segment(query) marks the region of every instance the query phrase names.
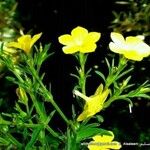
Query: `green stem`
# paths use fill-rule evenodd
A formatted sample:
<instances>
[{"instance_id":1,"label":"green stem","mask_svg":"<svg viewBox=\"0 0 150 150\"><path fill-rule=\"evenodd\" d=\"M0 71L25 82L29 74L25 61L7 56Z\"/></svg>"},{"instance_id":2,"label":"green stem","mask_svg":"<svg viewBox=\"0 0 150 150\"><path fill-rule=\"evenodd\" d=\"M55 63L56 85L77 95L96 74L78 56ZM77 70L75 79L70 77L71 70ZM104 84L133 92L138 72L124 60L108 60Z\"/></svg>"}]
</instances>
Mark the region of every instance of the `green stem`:
<instances>
[{"instance_id":1,"label":"green stem","mask_svg":"<svg viewBox=\"0 0 150 150\"><path fill-rule=\"evenodd\" d=\"M127 61L128 61L125 57L121 56L119 62L117 69L117 71L114 71L112 67L111 70L111 71L106 80L106 84L105 89L108 89L111 84L116 80L117 80L117 78L121 72L126 66L127 65Z\"/></svg>"},{"instance_id":2,"label":"green stem","mask_svg":"<svg viewBox=\"0 0 150 150\"><path fill-rule=\"evenodd\" d=\"M32 113L34 108L34 104L32 102L32 104L29 111L29 115L30 117Z\"/></svg>"},{"instance_id":3,"label":"green stem","mask_svg":"<svg viewBox=\"0 0 150 150\"><path fill-rule=\"evenodd\" d=\"M40 126L42 125L40 124L35 124L31 123L31 124L24 123L23 126L29 128L36 128Z\"/></svg>"},{"instance_id":4,"label":"green stem","mask_svg":"<svg viewBox=\"0 0 150 150\"><path fill-rule=\"evenodd\" d=\"M45 128L52 134L50 135L52 135L57 138L61 140L63 139L61 139L59 134L56 133L58 132L56 132L51 128L50 128L47 124ZM35 124L31 123L31 124L24 123L23 126L27 128L37 128L41 126L41 124ZM7 138L8 136L11 140L12 139L14 138L9 134L7 134ZM17 144L18 144L15 140L13 141ZM8 125L7 123L6 125Z\"/></svg>"},{"instance_id":5,"label":"green stem","mask_svg":"<svg viewBox=\"0 0 150 150\"><path fill-rule=\"evenodd\" d=\"M105 102L104 105L104 109L110 106L111 103L117 100L124 100L130 103L132 107L133 105L133 104L131 100L126 96L128 95L122 95L120 96L114 96L108 99L109 100Z\"/></svg>"},{"instance_id":6,"label":"green stem","mask_svg":"<svg viewBox=\"0 0 150 150\"><path fill-rule=\"evenodd\" d=\"M26 109L28 116L30 113L30 112L28 104L26 104Z\"/></svg>"},{"instance_id":7,"label":"green stem","mask_svg":"<svg viewBox=\"0 0 150 150\"><path fill-rule=\"evenodd\" d=\"M53 136L61 140L62 142L63 140L60 136L59 134L58 134L54 131L47 125L46 128Z\"/></svg>"},{"instance_id":8,"label":"green stem","mask_svg":"<svg viewBox=\"0 0 150 150\"><path fill-rule=\"evenodd\" d=\"M43 84L44 83L40 80L38 74L37 76L35 69L34 71L34 75L37 80L41 86L42 90L45 95L46 98L53 106L62 118L69 126L70 124L70 122L65 115L61 110L53 99L52 95Z\"/></svg>"},{"instance_id":9,"label":"green stem","mask_svg":"<svg viewBox=\"0 0 150 150\"><path fill-rule=\"evenodd\" d=\"M56 132L51 128L47 125L45 125L45 127L50 133L50 134L59 139L61 140L63 139L61 139L59 134L56 133L58 132ZM41 126L41 124L29 124L25 123L24 126L28 128L37 128Z\"/></svg>"},{"instance_id":10,"label":"green stem","mask_svg":"<svg viewBox=\"0 0 150 150\"><path fill-rule=\"evenodd\" d=\"M74 133L76 132L75 128L71 120L70 122L68 119L62 111L57 104L53 99L51 94L50 93L45 87L41 81L39 80L40 83L43 88L43 92L45 93L47 98L49 101L53 106L62 118L67 124L67 125L71 126L72 129Z\"/></svg>"},{"instance_id":11,"label":"green stem","mask_svg":"<svg viewBox=\"0 0 150 150\"><path fill-rule=\"evenodd\" d=\"M78 54L80 67L79 72L80 77L79 82L80 87L83 94L86 95L86 78L85 69L85 65L87 57L88 56L82 53L80 53Z\"/></svg>"},{"instance_id":12,"label":"green stem","mask_svg":"<svg viewBox=\"0 0 150 150\"><path fill-rule=\"evenodd\" d=\"M74 133L76 132L75 128L71 120L70 122L65 115L58 106L54 100L49 98L50 103L51 103L59 114L67 124L67 125L71 126L72 129ZM48 91L47 96L49 96L49 92Z\"/></svg>"},{"instance_id":13,"label":"green stem","mask_svg":"<svg viewBox=\"0 0 150 150\"><path fill-rule=\"evenodd\" d=\"M53 97L50 91L48 90L47 89L43 83L41 79L38 74L37 70L35 70L34 66L32 64L28 64L31 70L32 74L32 75L37 81L40 85L41 87L40 91L42 91L42 95L43 93L45 99L51 103L58 113L67 124L67 125L71 126L72 130L75 131L73 123L70 121L68 119L64 113L62 111L57 104L53 99ZM35 98L34 100L34 97L33 97L34 101L35 105L36 108L40 116L45 119L45 118L44 114L40 111L39 105L37 103ZM35 96L33 95L32 95L31 96Z\"/></svg>"},{"instance_id":14,"label":"green stem","mask_svg":"<svg viewBox=\"0 0 150 150\"><path fill-rule=\"evenodd\" d=\"M34 94L30 92L29 95L30 93L31 100L32 100L36 110L40 117L42 122L44 122L46 119L45 115L41 109L37 100L37 99Z\"/></svg>"},{"instance_id":15,"label":"green stem","mask_svg":"<svg viewBox=\"0 0 150 150\"><path fill-rule=\"evenodd\" d=\"M17 140L16 141L16 137L15 139L11 134L7 133L6 135L7 139L11 141L14 145L20 148L22 148L22 144Z\"/></svg>"},{"instance_id":16,"label":"green stem","mask_svg":"<svg viewBox=\"0 0 150 150\"><path fill-rule=\"evenodd\" d=\"M67 124L69 125L70 123L66 116L65 115L62 111L58 106L54 100L49 98L50 103L51 103L56 110ZM48 96L49 96L49 95L48 94Z\"/></svg>"}]
</instances>

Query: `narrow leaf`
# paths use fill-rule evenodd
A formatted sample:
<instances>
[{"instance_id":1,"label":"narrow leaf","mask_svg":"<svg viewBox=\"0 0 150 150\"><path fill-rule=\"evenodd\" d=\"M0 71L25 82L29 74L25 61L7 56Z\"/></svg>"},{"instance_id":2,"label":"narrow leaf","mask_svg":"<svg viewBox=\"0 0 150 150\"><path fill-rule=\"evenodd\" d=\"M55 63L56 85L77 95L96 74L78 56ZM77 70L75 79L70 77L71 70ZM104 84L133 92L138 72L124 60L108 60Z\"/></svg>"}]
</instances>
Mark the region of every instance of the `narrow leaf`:
<instances>
[{"instance_id":1,"label":"narrow leaf","mask_svg":"<svg viewBox=\"0 0 150 150\"><path fill-rule=\"evenodd\" d=\"M25 150L31 150L33 145L34 145L38 138L40 132L43 128L42 124L41 126L38 127L34 129L33 133L31 137L31 139L27 144L25 148Z\"/></svg>"},{"instance_id":2,"label":"narrow leaf","mask_svg":"<svg viewBox=\"0 0 150 150\"><path fill-rule=\"evenodd\" d=\"M95 71L96 74L100 76L103 80L105 82L106 82L106 78L105 78L104 74L99 71Z\"/></svg>"},{"instance_id":3,"label":"narrow leaf","mask_svg":"<svg viewBox=\"0 0 150 150\"><path fill-rule=\"evenodd\" d=\"M117 81L119 79L133 70L135 68L131 68L125 71L119 75L118 74Z\"/></svg>"}]
</instances>

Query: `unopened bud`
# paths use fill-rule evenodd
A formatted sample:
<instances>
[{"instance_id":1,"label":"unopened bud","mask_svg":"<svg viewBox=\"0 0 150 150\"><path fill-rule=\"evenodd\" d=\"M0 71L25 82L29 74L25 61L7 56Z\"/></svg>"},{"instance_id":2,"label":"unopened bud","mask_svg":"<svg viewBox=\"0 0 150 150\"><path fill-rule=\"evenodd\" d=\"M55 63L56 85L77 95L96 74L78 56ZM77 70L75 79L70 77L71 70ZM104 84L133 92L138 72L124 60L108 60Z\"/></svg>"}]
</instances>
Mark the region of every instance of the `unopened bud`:
<instances>
[{"instance_id":1,"label":"unopened bud","mask_svg":"<svg viewBox=\"0 0 150 150\"><path fill-rule=\"evenodd\" d=\"M20 87L16 89L16 92L19 99L22 103L27 104L28 100L28 98L24 89Z\"/></svg>"}]
</instances>

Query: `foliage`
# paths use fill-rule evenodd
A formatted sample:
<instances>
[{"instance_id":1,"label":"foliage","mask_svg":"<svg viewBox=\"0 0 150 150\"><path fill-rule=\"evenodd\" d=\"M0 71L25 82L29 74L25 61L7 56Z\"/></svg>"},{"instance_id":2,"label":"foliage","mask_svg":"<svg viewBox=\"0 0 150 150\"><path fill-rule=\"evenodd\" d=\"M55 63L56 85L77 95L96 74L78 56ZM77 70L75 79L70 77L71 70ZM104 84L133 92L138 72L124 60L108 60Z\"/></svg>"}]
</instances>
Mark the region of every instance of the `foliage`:
<instances>
[{"instance_id":1,"label":"foliage","mask_svg":"<svg viewBox=\"0 0 150 150\"><path fill-rule=\"evenodd\" d=\"M16 91L17 100L15 100L12 112L3 111L0 115L0 146L4 149L45 149L47 150L52 149L56 150L57 149L71 150L86 149L94 150L95 149L110 148L121 149L121 143L115 141L115 133L101 127L101 125L104 120L101 111L109 109L110 105L114 102L126 101L129 105L130 111L132 111L133 105L133 98L141 97L145 99L150 99L149 93L150 91L150 83L147 81L138 86L131 82L132 75L130 74L133 69L129 67L130 62L135 60L133 55L128 60L124 53L119 54L119 61L113 58L111 60L105 59L108 71L108 75L104 75L102 70L98 69L94 74L91 73L92 68L87 68L86 64L88 60L88 56L90 55L89 51L80 52L80 49L88 47L89 42L84 42L82 35L78 31L74 42L74 38L68 41L64 45L80 48L70 53L77 60L78 64L76 67L76 73L70 74L77 79L77 81L74 86L73 93L75 97L77 105L80 106L80 102L84 99L84 106L82 106L83 112L79 115L74 106L72 108L72 119L65 115L61 108L57 103L53 94L45 85L43 80L45 74L41 70L42 65L46 59L50 58L53 52L49 52L50 44L35 46L34 47L30 46L27 54L23 47L16 49L19 59L14 63L12 56L5 52L3 44L1 47L0 56L1 63L12 73L4 77L17 86ZM87 82L89 77L94 79L95 75L98 75L102 82L99 85L95 92L92 96L88 96L87 89L88 89ZM84 39L88 40L90 37L90 44L95 45L92 49L93 53L97 48L96 44L97 40L89 35L90 33L87 29L80 27L89 33L84 35ZM61 117L60 121L64 123L65 127L64 131L60 131L58 127L53 120L55 116L57 117ZM23 40L22 42L27 45L32 41L28 40ZM6 47L16 48L17 45L9 44ZM132 53L133 47L128 47L127 50ZM141 49L136 47L135 52L141 52ZM148 52L150 56L150 47L148 47ZM42 35L40 34L36 40ZM19 40L15 43L19 44ZM143 40L139 42L145 43ZM55 123L55 127L51 125ZM143 58L139 60L142 61ZM20 36L24 37L25 35Z\"/></svg>"},{"instance_id":2,"label":"foliage","mask_svg":"<svg viewBox=\"0 0 150 150\"><path fill-rule=\"evenodd\" d=\"M114 30L116 32L126 33L127 32L133 32L136 34L142 34L145 36L150 36L150 5L149 0L142 0L138 1L134 0L128 0L124 1L116 1L116 7L120 8L118 11L117 9L113 11L114 17L113 22L112 20L110 28Z\"/></svg>"},{"instance_id":3,"label":"foliage","mask_svg":"<svg viewBox=\"0 0 150 150\"><path fill-rule=\"evenodd\" d=\"M9 41L15 38L18 33L19 29L21 29L21 25L17 19L17 12L16 7L17 9L17 4L16 0L0 0L0 41Z\"/></svg>"}]
</instances>

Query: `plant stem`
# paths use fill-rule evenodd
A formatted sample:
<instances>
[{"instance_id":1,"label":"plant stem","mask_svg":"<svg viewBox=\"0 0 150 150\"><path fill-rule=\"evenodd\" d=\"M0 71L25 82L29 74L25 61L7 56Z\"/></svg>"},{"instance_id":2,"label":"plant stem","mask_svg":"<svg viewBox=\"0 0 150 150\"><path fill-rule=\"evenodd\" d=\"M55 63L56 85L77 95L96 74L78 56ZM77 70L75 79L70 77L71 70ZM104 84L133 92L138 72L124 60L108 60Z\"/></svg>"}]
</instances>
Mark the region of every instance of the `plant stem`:
<instances>
[{"instance_id":1,"label":"plant stem","mask_svg":"<svg viewBox=\"0 0 150 150\"><path fill-rule=\"evenodd\" d=\"M79 78L80 76L79 83L80 87L83 94L86 95L86 78L85 69L85 65L87 57L88 56L82 53L80 53L78 54L80 67L79 72Z\"/></svg>"},{"instance_id":2,"label":"plant stem","mask_svg":"<svg viewBox=\"0 0 150 150\"><path fill-rule=\"evenodd\" d=\"M46 122L44 121L48 118L46 118L44 113L43 112L40 108L36 97L35 97L34 93L31 93L30 91L30 96L32 100L37 112L41 118L41 121L44 122Z\"/></svg>"},{"instance_id":3,"label":"plant stem","mask_svg":"<svg viewBox=\"0 0 150 150\"><path fill-rule=\"evenodd\" d=\"M32 63L29 63L28 66L29 67L32 74L32 75L39 84L40 86L40 93L42 90L42 95L45 100L46 98L46 101L50 102L58 113L66 123L67 125L71 126L72 130L75 131L74 128L74 126L71 121L69 121L65 114L62 111L57 104L53 99L53 97L50 91L48 90L47 89L43 83L38 73L38 71L37 71ZM31 94L31 100L33 97L33 101L37 111L40 116L41 116L42 120L44 120L42 119L46 120L45 115L41 111L38 104L36 98L35 100L34 94ZM32 59L31 57L30 59Z\"/></svg>"},{"instance_id":4,"label":"plant stem","mask_svg":"<svg viewBox=\"0 0 150 150\"><path fill-rule=\"evenodd\" d=\"M61 139L59 134L56 133L58 132L56 132L51 128L47 125L45 125L45 127L51 134L52 135L57 138L61 140L63 139ZM30 128L37 128L41 126L43 124L35 124L31 123L29 124L25 123L24 122L23 127ZM7 138L8 136L12 141L12 138L14 142L18 145L18 141L14 140L12 136L13 135L7 134ZM7 125L7 124L6 123L6 125Z\"/></svg>"},{"instance_id":5,"label":"plant stem","mask_svg":"<svg viewBox=\"0 0 150 150\"><path fill-rule=\"evenodd\" d=\"M16 137L15 139L11 134L8 133L6 134L7 138L8 139L16 146L20 148L22 148L22 144L17 140L16 141Z\"/></svg>"},{"instance_id":6,"label":"plant stem","mask_svg":"<svg viewBox=\"0 0 150 150\"><path fill-rule=\"evenodd\" d=\"M45 97L53 106L62 118L69 126L70 124L70 122L62 111L53 99L52 95L47 89L44 85L42 81L40 79L35 70L34 71L33 73L35 74L33 74L41 86L43 93L45 96Z\"/></svg>"},{"instance_id":7,"label":"plant stem","mask_svg":"<svg viewBox=\"0 0 150 150\"><path fill-rule=\"evenodd\" d=\"M123 95L119 96L114 96L108 99L109 100L105 102L104 105L104 109L110 106L111 103L117 100L124 100L130 103L131 106L133 106L133 104L131 100L126 96L128 95Z\"/></svg>"},{"instance_id":8,"label":"plant stem","mask_svg":"<svg viewBox=\"0 0 150 150\"><path fill-rule=\"evenodd\" d=\"M64 139L60 138L60 135L59 135L54 131L47 125L46 128L53 136L61 140L62 142L63 140Z\"/></svg>"},{"instance_id":9,"label":"plant stem","mask_svg":"<svg viewBox=\"0 0 150 150\"><path fill-rule=\"evenodd\" d=\"M116 80L117 80L117 78L123 69L126 67L127 63L128 60L124 57L122 57L124 56L120 57L119 63L117 69L117 71L114 71L114 68L111 68L111 71L106 80L106 84L105 89L109 88L110 85Z\"/></svg>"}]
</instances>

